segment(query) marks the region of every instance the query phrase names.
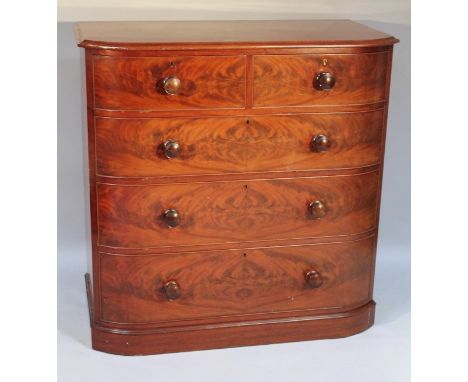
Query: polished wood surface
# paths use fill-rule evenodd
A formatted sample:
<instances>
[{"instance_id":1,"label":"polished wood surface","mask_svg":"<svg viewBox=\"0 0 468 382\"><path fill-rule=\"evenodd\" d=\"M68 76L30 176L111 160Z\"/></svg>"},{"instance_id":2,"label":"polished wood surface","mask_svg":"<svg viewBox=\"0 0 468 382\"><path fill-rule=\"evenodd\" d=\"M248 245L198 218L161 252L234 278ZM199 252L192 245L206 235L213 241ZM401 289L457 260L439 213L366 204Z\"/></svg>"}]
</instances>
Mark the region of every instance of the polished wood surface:
<instances>
[{"instance_id":1,"label":"polished wood surface","mask_svg":"<svg viewBox=\"0 0 468 382\"><path fill-rule=\"evenodd\" d=\"M162 44L169 49L175 45L183 45L185 49L198 48L197 44L211 44L217 46L225 44L235 45L242 44L249 44L257 46L268 45L309 45L340 46L391 45L397 41L394 37L358 23L348 20L257 20L243 21L192 21L104 22L88 22L78 23L75 29L77 42L81 47L94 48L125 47L131 49L160 48Z\"/></svg>"},{"instance_id":2,"label":"polished wood surface","mask_svg":"<svg viewBox=\"0 0 468 382\"><path fill-rule=\"evenodd\" d=\"M224 56L220 57L208 56L132 58L120 58L104 56L95 56L93 63L95 101L95 107L103 109L120 109L139 110L144 109L161 110L211 108L234 108L244 107L246 86L245 73L245 56ZM168 94L164 89L164 80L175 75L180 81L180 88L173 94Z\"/></svg>"},{"instance_id":3,"label":"polished wood surface","mask_svg":"<svg viewBox=\"0 0 468 382\"><path fill-rule=\"evenodd\" d=\"M92 247L93 253L91 275L86 277L94 349L119 354L150 354L348 336L366 329L373 324L375 304L372 298L393 45L397 39L350 21L311 21L155 22L79 23L76 37L85 54Z\"/></svg>"},{"instance_id":4,"label":"polished wood surface","mask_svg":"<svg viewBox=\"0 0 468 382\"><path fill-rule=\"evenodd\" d=\"M100 253L101 268L101 298L103 302L102 320L123 323L149 323L218 316L302 310L324 310L328 308L338 308L344 310L365 304L369 301L370 268L373 248L373 237L365 240L349 243L257 249L173 254L169 256L160 255L126 256ZM323 283L319 286L313 287L307 275L312 269L319 273ZM170 279L179 286L170 300L167 295L166 285Z\"/></svg>"},{"instance_id":5,"label":"polished wood surface","mask_svg":"<svg viewBox=\"0 0 468 382\"><path fill-rule=\"evenodd\" d=\"M330 314L315 314L310 316L292 317L277 319L256 320L244 322L237 322L191 326L184 326L172 329L164 328L157 330L125 330L113 329L96 323L92 329L93 349L115 354L126 355L143 355L223 348L298 341L347 337L361 332L374 325L375 303L372 301L365 305L349 311Z\"/></svg>"},{"instance_id":6,"label":"polished wood surface","mask_svg":"<svg viewBox=\"0 0 468 382\"><path fill-rule=\"evenodd\" d=\"M352 234L360 233L374 228L377 191L379 172L375 171L358 175L346 176L222 182L173 184L145 186L123 186L98 184L97 195L98 201L99 245L113 247L129 247L133 248L204 244L261 240L266 241L280 239ZM309 203L321 200L326 205L327 215L319 220L313 219L308 209ZM176 228L169 228L164 213L168 209L176 209L180 215L180 221Z\"/></svg>"},{"instance_id":7,"label":"polished wood surface","mask_svg":"<svg viewBox=\"0 0 468 382\"><path fill-rule=\"evenodd\" d=\"M340 55L327 54L317 55L274 55L254 56L253 67L254 76L253 83L254 98L253 103L255 107L290 106L308 106L356 104L363 104L379 102L385 99L387 65L386 65L387 55L384 51L379 53ZM331 72L337 81L330 90L318 90L314 83L316 75L322 72Z\"/></svg>"},{"instance_id":8,"label":"polished wood surface","mask_svg":"<svg viewBox=\"0 0 468 382\"><path fill-rule=\"evenodd\" d=\"M308 114L246 117L205 118L124 119L96 118L97 173L101 175L116 177L127 177L134 176L146 177L275 171L287 171L338 168L349 168L367 166L379 163L380 158L383 110L372 111L374 112L330 114ZM314 138L324 134L329 140L329 148L321 152L312 147ZM169 160L163 145L170 140L178 144L177 154Z\"/></svg>"}]
</instances>

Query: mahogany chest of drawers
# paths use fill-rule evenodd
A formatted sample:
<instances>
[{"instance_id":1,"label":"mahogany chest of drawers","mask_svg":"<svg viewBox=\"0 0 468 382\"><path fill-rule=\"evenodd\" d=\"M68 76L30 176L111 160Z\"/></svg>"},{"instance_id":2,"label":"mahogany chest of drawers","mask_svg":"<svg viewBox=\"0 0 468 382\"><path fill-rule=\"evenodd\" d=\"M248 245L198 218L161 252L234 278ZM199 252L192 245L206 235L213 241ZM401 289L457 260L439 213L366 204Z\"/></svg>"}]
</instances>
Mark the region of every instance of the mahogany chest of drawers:
<instances>
[{"instance_id":1,"label":"mahogany chest of drawers","mask_svg":"<svg viewBox=\"0 0 468 382\"><path fill-rule=\"evenodd\" d=\"M76 30L79 46L84 48L86 80L91 220L92 270L86 277L91 320L93 348L110 353L136 355L350 336L373 325L375 304L372 295L392 52L397 39L352 21L255 21L78 23Z\"/></svg>"}]
</instances>

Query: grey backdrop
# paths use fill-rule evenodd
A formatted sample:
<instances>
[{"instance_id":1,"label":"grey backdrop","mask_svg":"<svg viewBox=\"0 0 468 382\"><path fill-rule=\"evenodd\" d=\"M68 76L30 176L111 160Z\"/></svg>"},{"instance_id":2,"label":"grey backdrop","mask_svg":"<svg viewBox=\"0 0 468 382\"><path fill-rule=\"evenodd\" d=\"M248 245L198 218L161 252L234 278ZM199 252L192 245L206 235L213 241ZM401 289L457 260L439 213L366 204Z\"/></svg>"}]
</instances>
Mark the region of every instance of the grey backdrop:
<instances>
[{"instance_id":1,"label":"grey backdrop","mask_svg":"<svg viewBox=\"0 0 468 382\"><path fill-rule=\"evenodd\" d=\"M410 27L405 25L356 20L398 37L402 41L395 46L388 126L380 226L374 298L378 303L375 326L362 334L344 339L207 351L143 357L124 357L105 354L91 350L84 281L83 276L87 269L85 232L89 207L85 203L83 134L80 53L75 43L72 23L58 23L58 313L59 381L66 381L174 381L279 381L369 381L390 382L409 381L410 361L409 337L410 333Z\"/></svg>"}]
</instances>

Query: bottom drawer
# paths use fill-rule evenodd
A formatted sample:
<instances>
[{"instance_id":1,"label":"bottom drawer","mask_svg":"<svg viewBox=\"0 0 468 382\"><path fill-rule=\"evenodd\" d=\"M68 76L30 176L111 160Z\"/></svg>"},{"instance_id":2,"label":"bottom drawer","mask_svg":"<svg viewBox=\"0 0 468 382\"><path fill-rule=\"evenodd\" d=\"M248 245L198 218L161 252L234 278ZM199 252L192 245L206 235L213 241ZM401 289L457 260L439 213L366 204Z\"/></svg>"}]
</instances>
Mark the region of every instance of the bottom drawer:
<instances>
[{"instance_id":1,"label":"bottom drawer","mask_svg":"<svg viewBox=\"0 0 468 382\"><path fill-rule=\"evenodd\" d=\"M367 302L370 298L370 287L374 242L374 237L352 242L321 244L240 250L231 250L163 255L117 255L100 253L101 320L122 323L156 323L165 321L235 315L280 312L309 309L349 308Z\"/></svg>"}]
</instances>

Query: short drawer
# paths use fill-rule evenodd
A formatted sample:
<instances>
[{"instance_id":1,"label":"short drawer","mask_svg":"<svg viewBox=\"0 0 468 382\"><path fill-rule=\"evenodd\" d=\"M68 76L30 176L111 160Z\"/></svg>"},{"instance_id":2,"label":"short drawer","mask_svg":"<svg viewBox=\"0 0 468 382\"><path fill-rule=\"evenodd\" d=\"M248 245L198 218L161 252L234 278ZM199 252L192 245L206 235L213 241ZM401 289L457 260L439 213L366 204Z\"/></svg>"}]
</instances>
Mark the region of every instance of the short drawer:
<instances>
[{"instance_id":1,"label":"short drawer","mask_svg":"<svg viewBox=\"0 0 468 382\"><path fill-rule=\"evenodd\" d=\"M98 243L102 246L136 248L216 244L262 240L268 242L279 239L303 238L360 233L374 228L376 223L376 209L379 172L375 171L356 175L328 176L319 177L244 181L228 181L150 185L121 185L97 184L98 213Z\"/></svg>"},{"instance_id":2,"label":"short drawer","mask_svg":"<svg viewBox=\"0 0 468 382\"><path fill-rule=\"evenodd\" d=\"M358 167L376 164L380 162L383 110L373 112L332 114L312 114L242 117L194 118L126 119L96 118L96 153L98 174L107 176L128 177L152 177L274 171L291 171Z\"/></svg>"},{"instance_id":3,"label":"short drawer","mask_svg":"<svg viewBox=\"0 0 468 382\"><path fill-rule=\"evenodd\" d=\"M366 104L380 102L386 99L385 95L387 68L387 52L358 54L287 55L267 55L254 57L254 107L291 106L337 106L351 104Z\"/></svg>"},{"instance_id":4,"label":"short drawer","mask_svg":"<svg viewBox=\"0 0 468 382\"><path fill-rule=\"evenodd\" d=\"M95 95L95 107L100 109L147 110L169 110L215 108L240 108L244 107L246 87L245 72L245 56L195 56L138 58L95 56L93 63L94 89Z\"/></svg>"},{"instance_id":5,"label":"short drawer","mask_svg":"<svg viewBox=\"0 0 468 382\"><path fill-rule=\"evenodd\" d=\"M344 309L365 304L369 299L374 239L370 238L355 242L257 249L172 254L168 255L131 255L125 256L100 253L100 264L101 320L122 323L151 323L221 316L303 310Z\"/></svg>"}]
</instances>

